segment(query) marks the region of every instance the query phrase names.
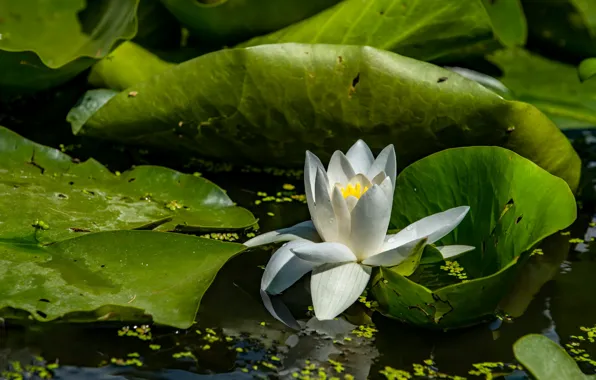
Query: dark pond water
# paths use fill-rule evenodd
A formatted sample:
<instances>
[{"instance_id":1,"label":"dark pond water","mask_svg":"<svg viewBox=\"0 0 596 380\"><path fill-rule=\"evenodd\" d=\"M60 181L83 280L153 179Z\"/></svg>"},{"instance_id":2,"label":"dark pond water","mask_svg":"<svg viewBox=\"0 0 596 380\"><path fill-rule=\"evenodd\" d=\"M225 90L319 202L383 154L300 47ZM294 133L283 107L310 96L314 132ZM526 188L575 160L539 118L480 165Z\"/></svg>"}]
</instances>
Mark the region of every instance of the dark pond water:
<instances>
[{"instance_id":1,"label":"dark pond water","mask_svg":"<svg viewBox=\"0 0 596 380\"><path fill-rule=\"evenodd\" d=\"M364 304L352 310L350 321L341 320L324 323L309 319L307 281L298 282L285 296L292 310L306 325L301 332L292 331L271 318L262 306L258 290L263 265L267 262L271 249L253 249L231 260L220 273L204 298L195 325L186 331L148 326L98 324L93 326L66 324L18 324L6 322L0 332L0 368L6 378L42 378L49 368L57 379L187 379L220 378L224 379L263 378L344 379L385 378L400 379L398 369L423 378L447 377L490 378L487 373L511 379L527 379L525 372L516 369L511 345L528 332L543 334L564 345L573 341L572 336L581 334L580 327L596 325L596 248L590 242L596 231L592 224L595 207L590 169L584 179L587 185L580 199L580 216L567 235L558 234L546 240L542 246L545 255L534 256L504 306L513 317L505 316L490 323L451 332L425 331L373 314L375 328L359 329L358 325L368 321L360 311L365 308ZM43 128L49 124L4 116L0 123L36 141L56 147L64 143L72 156L84 159L92 155L114 170L125 170L133 164L149 163L166 165L186 172L199 171L227 190L232 199L254 212L259 218L262 231L290 225L308 218L306 207L301 202L255 204L259 191L275 194L284 191L283 184L294 184L298 195L301 191L300 179L241 172L210 172L198 162L178 162L172 157L72 138L60 118L55 120L60 129ZM588 165L596 150L589 144L593 138L577 135L577 146ZM591 358L596 358L596 343L582 342L581 346ZM582 367L587 373L596 373L595 367L583 362ZM571 243L570 239L580 239L585 243ZM396 370L383 374L387 366Z\"/></svg>"}]
</instances>

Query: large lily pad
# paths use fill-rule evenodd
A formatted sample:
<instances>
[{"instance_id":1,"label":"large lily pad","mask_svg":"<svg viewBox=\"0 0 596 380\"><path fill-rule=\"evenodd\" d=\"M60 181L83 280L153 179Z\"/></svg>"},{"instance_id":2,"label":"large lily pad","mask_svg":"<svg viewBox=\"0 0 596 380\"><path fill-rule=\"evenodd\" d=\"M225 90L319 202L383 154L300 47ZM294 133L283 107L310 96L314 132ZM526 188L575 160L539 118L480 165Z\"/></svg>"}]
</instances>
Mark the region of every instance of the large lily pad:
<instances>
[{"instance_id":1,"label":"large lily pad","mask_svg":"<svg viewBox=\"0 0 596 380\"><path fill-rule=\"evenodd\" d=\"M596 81L589 81L581 83L577 70L574 66L550 60L521 49L511 49L498 51L489 56L489 60L501 68L505 74L499 80L511 91L513 96L517 99L534 105L549 116L563 129L574 128L583 128L596 125Z\"/></svg>"},{"instance_id":2,"label":"large lily pad","mask_svg":"<svg viewBox=\"0 0 596 380\"><path fill-rule=\"evenodd\" d=\"M31 142L0 126L0 220L2 224L0 240L21 241L25 243L48 243L66 239L90 232L129 229L149 229L172 230L229 229L244 228L255 223L255 219L249 211L234 205L224 191L206 179L155 166L140 166L116 176L93 159L80 163L60 151Z\"/></svg>"},{"instance_id":3,"label":"large lily pad","mask_svg":"<svg viewBox=\"0 0 596 380\"><path fill-rule=\"evenodd\" d=\"M364 136L373 149L380 149L390 142L394 143L402 166L434 152L450 147L472 145L500 145L511 149L566 180L573 189L577 187L580 171L580 160L567 139L550 120L530 105L507 101L484 87L455 73L436 66L370 47L327 45L282 44L251 48L223 50L188 61L127 89L111 99L87 120L72 122L74 134L95 136L116 141L165 148L180 153L185 151L227 160L302 167L305 149L310 149L326 160L334 149L345 149L357 138Z\"/></svg>"},{"instance_id":4,"label":"large lily pad","mask_svg":"<svg viewBox=\"0 0 596 380\"><path fill-rule=\"evenodd\" d=\"M462 0L455 2L448 2L441 0L413 1L381 0L346 0L308 19L267 35L250 40L240 45L242 47L290 42L304 43L365 45L396 52L411 57L423 60L430 60L457 55L481 54L499 46L493 38L490 20L481 2L477 0Z\"/></svg>"},{"instance_id":5,"label":"large lily pad","mask_svg":"<svg viewBox=\"0 0 596 380\"><path fill-rule=\"evenodd\" d=\"M338 2L340 0L286 0L282 1L276 0L162 0L163 4L178 18L180 22L188 27L202 43L213 45L237 43L251 37L264 34L279 29L313 15Z\"/></svg>"},{"instance_id":6,"label":"large lily pad","mask_svg":"<svg viewBox=\"0 0 596 380\"><path fill-rule=\"evenodd\" d=\"M511 151L497 147L469 147L445 150L427 157L409 166L398 175L391 223L400 228L424 217L456 206L467 205L471 207L469 214L453 233L442 239L441 244L461 244L475 246L474 250L455 259L468 278L450 285L436 284L424 286L426 281L414 282L416 272L409 278L403 277L393 268L382 268L374 278L372 292L379 302L385 315L418 325L437 328L449 328L465 326L493 317L499 303L515 280L519 260L527 257L526 253L542 239L570 225L576 219L576 205L573 195L565 182ZM436 260L435 267L447 266L442 260Z\"/></svg>"},{"instance_id":7,"label":"large lily pad","mask_svg":"<svg viewBox=\"0 0 596 380\"><path fill-rule=\"evenodd\" d=\"M90 234L44 246L22 242L18 239L3 238L0 243L0 316L10 318L30 316L39 321L51 321L59 318L70 321L87 322L112 320L141 321L151 318L154 322L181 328L188 328L193 323L201 299L217 273L227 260L244 249L241 244L219 242L187 235L149 231L113 231ZM3 219L3 227L8 222Z\"/></svg>"},{"instance_id":8,"label":"large lily pad","mask_svg":"<svg viewBox=\"0 0 596 380\"><path fill-rule=\"evenodd\" d=\"M119 40L132 38L136 32L137 24L135 16L138 0L120 0L98 1L71 0L56 2L37 0L26 0L20 1L0 0L0 13L2 17L2 26L0 42L0 70L3 74L0 81L3 94L39 90L62 83L89 67L96 59L104 57Z\"/></svg>"},{"instance_id":9,"label":"large lily pad","mask_svg":"<svg viewBox=\"0 0 596 380\"><path fill-rule=\"evenodd\" d=\"M112 51L108 57L94 64L89 75L88 80L91 85L98 87L102 87L120 91L135 84L146 81L153 76L161 73L174 66L174 64L164 61L154 54L140 46L130 41L126 41Z\"/></svg>"},{"instance_id":10,"label":"large lily pad","mask_svg":"<svg viewBox=\"0 0 596 380\"><path fill-rule=\"evenodd\" d=\"M574 359L560 346L544 335L530 334L521 338L514 344L513 349L516 359L538 380L558 379L563 380L583 380L596 379L596 375L587 375L583 374Z\"/></svg>"},{"instance_id":11,"label":"large lily pad","mask_svg":"<svg viewBox=\"0 0 596 380\"><path fill-rule=\"evenodd\" d=\"M503 0L499 1L485 0L481 0L489 16L495 35L503 45L507 47L524 46L527 38L527 24L520 0Z\"/></svg>"}]
</instances>

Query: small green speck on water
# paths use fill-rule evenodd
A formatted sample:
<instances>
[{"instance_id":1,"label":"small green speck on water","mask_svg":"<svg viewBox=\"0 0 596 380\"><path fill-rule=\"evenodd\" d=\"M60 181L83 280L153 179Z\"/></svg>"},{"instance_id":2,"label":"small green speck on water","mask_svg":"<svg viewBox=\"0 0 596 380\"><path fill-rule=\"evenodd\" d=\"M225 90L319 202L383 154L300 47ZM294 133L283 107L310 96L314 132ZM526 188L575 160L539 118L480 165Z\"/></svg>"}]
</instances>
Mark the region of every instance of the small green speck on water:
<instances>
[{"instance_id":1,"label":"small green speck on water","mask_svg":"<svg viewBox=\"0 0 596 380\"><path fill-rule=\"evenodd\" d=\"M276 215L272 212L267 212L267 215L271 217L275 216Z\"/></svg>"},{"instance_id":2,"label":"small green speck on water","mask_svg":"<svg viewBox=\"0 0 596 380\"><path fill-rule=\"evenodd\" d=\"M351 333L359 337L364 338L373 338L374 334L375 333L379 331L376 328L372 326L361 325L356 329L354 329Z\"/></svg>"},{"instance_id":3,"label":"small green speck on water","mask_svg":"<svg viewBox=\"0 0 596 380\"><path fill-rule=\"evenodd\" d=\"M541 248L537 248L535 249L531 252L530 256L538 255L542 255L544 254L542 249Z\"/></svg>"},{"instance_id":4,"label":"small green speck on water","mask_svg":"<svg viewBox=\"0 0 596 380\"><path fill-rule=\"evenodd\" d=\"M461 280L465 280L468 278L466 273L464 272L464 268L460 266L460 264L456 261L445 261L445 265L439 268L449 273L448 274L448 275L456 277Z\"/></svg>"},{"instance_id":5,"label":"small green speck on water","mask_svg":"<svg viewBox=\"0 0 596 380\"><path fill-rule=\"evenodd\" d=\"M155 344L151 344L149 345L150 349L154 350L158 350L161 349L161 345Z\"/></svg>"},{"instance_id":6,"label":"small green speck on water","mask_svg":"<svg viewBox=\"0 0 596 380\"><path fill-rule=\"evenodd\" d=\"M165 205L166 208L172 211L174 211L183 207L182 204L178 203L176 200L172 200Z\"/></svg>"},{"instance_id":7,"label":"small green speck on water","mask_svg":"<svg viewBox=\"0 0 596 380\"><path fill-rule=\"evenodd\" d=\"M115 173L113 173L117 176L120 176L121 174L121 172L119 171L115 171Z\"/></svg>"},{"instance_id":8,"label":"small green speck on water","mask_svg":"<svg viewBox=\"0 0 596 380\"><path fill-rule=\"evenodd\" d=\"M570 235L572 233L569 231L564 231L560 233L561 235L566 236Z\"/></svg>"},{"instance_id":9,"label":"small green speck on water","mask_svg":"<svg viewBox=\"0 0 596 380\"><path fill-rule=\"evenodd\" d=\"M583 243L584 241L584 239L580 238L573 238L569 240L569 243L576 244Z\"/></svg>"},{"instance_id":10,"label":"small green speck on water","mask_svg":"<svg viewBox=\"0 0 596 380\"><path fill-rule=\"evenodd\" d=\"M50 229L50 225L45 222L41 220L37 220L31 225L37 229L46 230Z\"/></svg>"}]
</instances>

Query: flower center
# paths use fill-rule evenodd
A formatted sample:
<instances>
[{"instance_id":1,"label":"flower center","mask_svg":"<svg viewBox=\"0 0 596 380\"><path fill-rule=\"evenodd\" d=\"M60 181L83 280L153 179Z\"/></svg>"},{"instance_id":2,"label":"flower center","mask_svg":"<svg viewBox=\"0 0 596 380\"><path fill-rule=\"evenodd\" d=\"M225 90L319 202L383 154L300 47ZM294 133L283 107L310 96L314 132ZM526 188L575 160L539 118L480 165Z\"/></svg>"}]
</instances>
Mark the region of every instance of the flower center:
<instances>
[{"instance_id":1,"label":"flower center","mask_svg":"<svg viewBox=\"0 0 596 380\"><path fill-rule=\"evenodd\" d=\"M344 198L348 198L349 196L353 196L357 198L358 199L369 189L367 185L363 187L360 183L356 183L356 185L350 184L343 188L341 188L341 192Z\"/></svg>"}]
</instances>

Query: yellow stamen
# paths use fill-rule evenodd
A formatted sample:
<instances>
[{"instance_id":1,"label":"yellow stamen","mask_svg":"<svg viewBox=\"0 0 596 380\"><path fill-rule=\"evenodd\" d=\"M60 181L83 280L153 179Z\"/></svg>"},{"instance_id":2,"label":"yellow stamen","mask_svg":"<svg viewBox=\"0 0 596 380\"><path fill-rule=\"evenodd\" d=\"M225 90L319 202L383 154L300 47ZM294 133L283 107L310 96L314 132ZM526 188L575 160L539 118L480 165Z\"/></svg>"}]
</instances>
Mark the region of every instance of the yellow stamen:
<instances>
[{"instance_id":1,"label":"yellow stamen","mask_svg":"<svg viewBox=\"0 0 596 380\"><path fill-rule=\"evenodd\" d=\"M341 192L344 198L346 198L350 196L353 196L359 199L368 189L368 186L366 186L362 187L361 183L357 183L356 185L350 184L349 184L344 188L341 189Z\"/></svg>"}]
</instances>

